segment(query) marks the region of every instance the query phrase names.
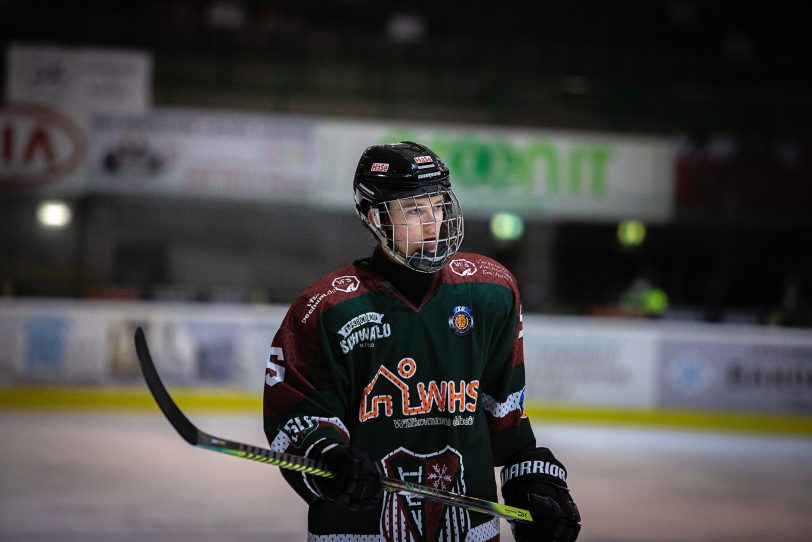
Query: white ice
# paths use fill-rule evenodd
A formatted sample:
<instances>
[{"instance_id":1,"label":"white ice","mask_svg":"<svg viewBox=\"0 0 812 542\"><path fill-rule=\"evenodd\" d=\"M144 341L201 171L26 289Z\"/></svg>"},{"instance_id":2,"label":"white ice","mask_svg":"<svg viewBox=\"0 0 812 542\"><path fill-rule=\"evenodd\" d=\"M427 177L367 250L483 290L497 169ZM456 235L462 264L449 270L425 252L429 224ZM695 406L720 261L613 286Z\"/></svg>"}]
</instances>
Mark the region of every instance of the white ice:
<instances>
[{"instance_id":1,"label":"white ice","mask_svg":"<svg viewBox=\"0 0 812 542\"><path fill-rule=\"evenodd\" d=\"M306 507L282 480L276 468L190 447L180 438L157 410L145 414L0 412L0 540L20 542L102 542L168 541L177 542L265 542L305 540ZM764 541L812 541L812 439L738 434L542 424L535 427L539 443L551 447L570 470L569 481L585 522L579 542ZM259 416L188 414L205 432L266 447ZM507 524L503 523L503 540L512 541Z\"/></svg>"}]
</instances>

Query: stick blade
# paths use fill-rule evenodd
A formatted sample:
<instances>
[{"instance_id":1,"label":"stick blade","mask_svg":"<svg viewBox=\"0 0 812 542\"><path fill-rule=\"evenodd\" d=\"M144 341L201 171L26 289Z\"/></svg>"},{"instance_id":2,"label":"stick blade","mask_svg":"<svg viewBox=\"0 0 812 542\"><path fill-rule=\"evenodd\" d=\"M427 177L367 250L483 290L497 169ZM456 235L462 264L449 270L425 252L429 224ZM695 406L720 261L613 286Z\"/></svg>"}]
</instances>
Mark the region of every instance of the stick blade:
<instances>
[{"instance_id":1,"label":"stick blade","mask_svg":"<svg viewBox=\"0 0 812 542\"><path fill-rule=\"evenodd\" d=\"M196 446L198 442L198 435L199 431L183 413L171 397L159 377L148 348L145 334L140 326L136 329L134 337L136 352L144 378L156 402L166 417L176 430L188 443Z\"/></svg>"}]
</instances>

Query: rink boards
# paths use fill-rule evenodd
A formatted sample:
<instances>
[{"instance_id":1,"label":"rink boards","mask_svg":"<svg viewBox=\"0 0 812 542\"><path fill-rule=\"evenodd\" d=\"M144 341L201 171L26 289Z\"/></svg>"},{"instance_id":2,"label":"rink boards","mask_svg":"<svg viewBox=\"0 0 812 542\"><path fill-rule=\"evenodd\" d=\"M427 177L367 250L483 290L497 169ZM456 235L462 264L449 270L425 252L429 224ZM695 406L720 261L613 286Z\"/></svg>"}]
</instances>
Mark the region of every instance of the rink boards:
<instances>
[{"instance_id":1,"label":"rink boards","mask_svg":"<svg viewBox=\"0 0 812 542\"><path fill-rule=\"evenodd\" d=\"M527 378L525 404L530 417L574 421L765 430L812 434L812 335L808 331L752 326L525 315L523 321ZM154 351L160 373L187 407L214 410L258 410L269 343L288 307L281 305L256 306L160 303L13 300L0 302L0 407L139 409L152 407L143 384L132 344L133 329L142 325Z\"/></svg>"}]
</instances>

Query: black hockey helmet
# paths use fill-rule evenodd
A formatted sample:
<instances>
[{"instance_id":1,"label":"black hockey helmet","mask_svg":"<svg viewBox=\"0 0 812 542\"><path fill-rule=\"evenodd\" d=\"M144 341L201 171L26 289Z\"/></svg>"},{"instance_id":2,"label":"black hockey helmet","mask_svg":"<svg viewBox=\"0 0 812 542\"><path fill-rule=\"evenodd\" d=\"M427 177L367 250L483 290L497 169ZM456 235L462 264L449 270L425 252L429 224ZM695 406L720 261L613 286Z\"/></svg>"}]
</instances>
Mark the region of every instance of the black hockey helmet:
<instances>
[{"instance_id":1,"label":"black hockey helmet","mask_svg":"<svg viewBox=\"0 0 812 542\"><path fill-rule=\"evenodd\" d=\"M424 145L408 141L398 143L370 146L362 154L355 173L353 184L356 211L363 222L382 243L382 248L393 258L416 271L433 272L445 266L458 250L463 238L463 220L459 203L451 188L449 169L437 155ZM411 223L411 227L423 225L431 238L402 239L409 226L404 219L404 205L412 209L421 209L419 221Z\"/></svg>"}]
</instances>

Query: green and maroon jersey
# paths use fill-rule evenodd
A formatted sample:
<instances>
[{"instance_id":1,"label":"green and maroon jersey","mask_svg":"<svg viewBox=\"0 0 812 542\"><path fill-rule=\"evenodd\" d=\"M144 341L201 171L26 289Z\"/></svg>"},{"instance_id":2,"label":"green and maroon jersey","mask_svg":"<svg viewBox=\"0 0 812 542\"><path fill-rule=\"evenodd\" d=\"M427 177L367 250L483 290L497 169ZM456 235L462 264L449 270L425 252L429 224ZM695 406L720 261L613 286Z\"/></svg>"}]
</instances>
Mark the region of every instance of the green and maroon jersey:
<instances>
[{"instance_id":1,"label":"green and maroon jersey","mask_svg":"<svg viewBox=\"0 0 812 542\"><path fill-rule=\"evenodd\" d=\"M520 451L536 444L523 407L524 383L521 306L515 278L502 265L481 255L460 253L436 275L420 306L413 305L370 267L368 260L359 260L314 282L291 306L272 343L265 376L264 425L272 450L306 456L326 438L361 448L382 465L384 475L489 500L497 500L494 470ZM304 474L283 470L284 477L309 504L309 540L339 542L450 540L498 540L499 520L480 514L386 491L381 509L355 513L321 501Z\"/></svg>"}]
</instances>

